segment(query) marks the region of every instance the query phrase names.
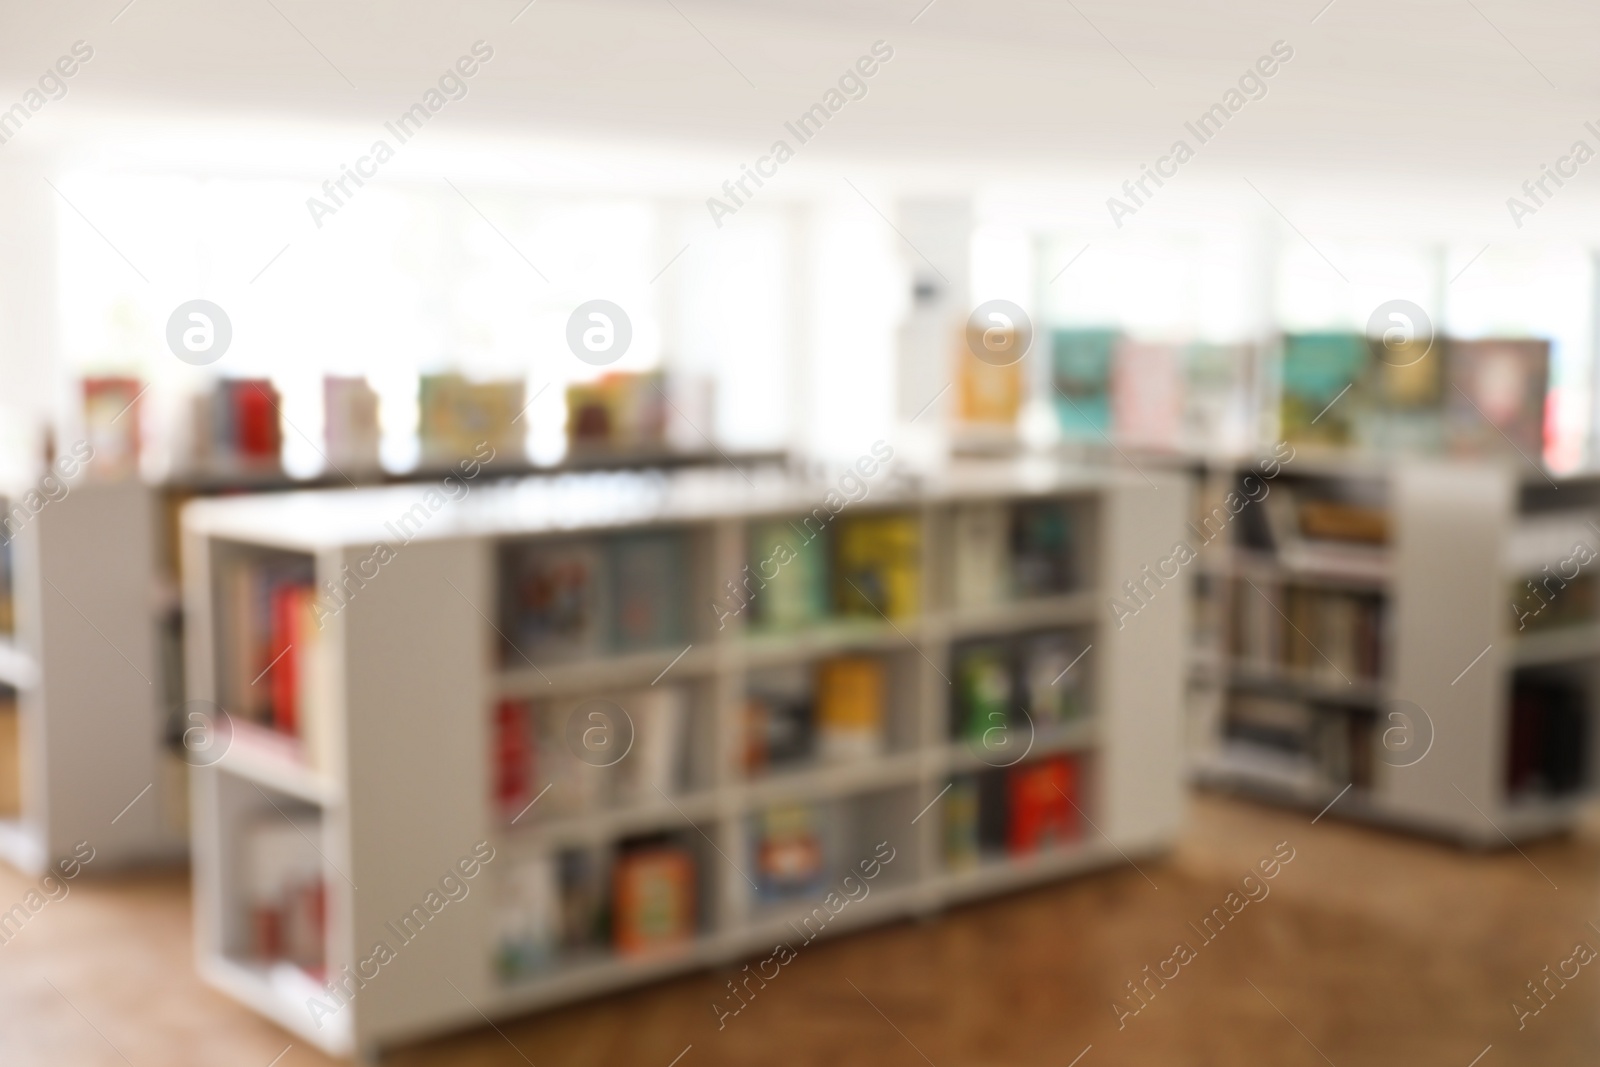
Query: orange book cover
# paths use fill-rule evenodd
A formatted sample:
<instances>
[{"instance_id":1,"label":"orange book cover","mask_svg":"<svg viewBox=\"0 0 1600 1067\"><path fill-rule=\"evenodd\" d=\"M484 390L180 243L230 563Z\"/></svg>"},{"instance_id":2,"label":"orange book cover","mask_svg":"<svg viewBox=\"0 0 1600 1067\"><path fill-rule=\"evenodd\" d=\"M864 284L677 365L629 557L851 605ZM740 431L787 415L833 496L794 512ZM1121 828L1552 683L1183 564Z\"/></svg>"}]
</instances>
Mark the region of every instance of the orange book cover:
<instances>
[{"instance_id":1,"label":"orange book cover","mask_svg":"<svg viewBox=\"0 0 1600 1067\"><path fill-rule=\"evenodd\" d=\"M663 949L688 942L694 932L695 878L692 858L686 850L676 847L661 847L624 853L616 863L613 876L614 917L613 922L615 949L621 954L634 955Z\"/></svg>"}]
</instances>

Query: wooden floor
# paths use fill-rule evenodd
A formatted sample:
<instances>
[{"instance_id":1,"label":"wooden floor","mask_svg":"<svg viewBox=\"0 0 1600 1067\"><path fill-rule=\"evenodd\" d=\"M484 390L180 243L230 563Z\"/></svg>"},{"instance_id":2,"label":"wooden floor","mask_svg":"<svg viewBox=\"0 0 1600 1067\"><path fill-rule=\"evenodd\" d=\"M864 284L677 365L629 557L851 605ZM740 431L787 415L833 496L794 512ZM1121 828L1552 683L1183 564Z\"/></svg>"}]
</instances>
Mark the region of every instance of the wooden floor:
<instances>
[{"instance_id":1,"label":"wooden floor","mask_svg":"<svg viewBox=\"0 0 1600 1067\"><path fill-rule=\"evenodd\" d=\"M668 1066L688 1047L677 1067L753 1063L947 1067L1271 1064L1280 1067L1586 1065L1600 1063L1600 965L1585 967L1520 1032L1511 1001L1582 942L1600 948L1600 831L1485 855L1302 814L1202 794L1182 845L1170 856L943 914L810 946L720 1032L710 1007L724 980L711 972L397 1051L384 1061L398 1065ZM0 1064L267 1067L292 1038L201 985L192 973L187 882L180 872L80 880L0 950ZM1296 852L1263 899L1244 908L1211 944L1192 930L1256 862L1285 840ZM1120 1030L1111 1003L1182 940L1196 956ZM21 899L29 880L0 870L0 903ZM277 1067L328 1062L296 1043Z\"/></svg>"}]
</instances>

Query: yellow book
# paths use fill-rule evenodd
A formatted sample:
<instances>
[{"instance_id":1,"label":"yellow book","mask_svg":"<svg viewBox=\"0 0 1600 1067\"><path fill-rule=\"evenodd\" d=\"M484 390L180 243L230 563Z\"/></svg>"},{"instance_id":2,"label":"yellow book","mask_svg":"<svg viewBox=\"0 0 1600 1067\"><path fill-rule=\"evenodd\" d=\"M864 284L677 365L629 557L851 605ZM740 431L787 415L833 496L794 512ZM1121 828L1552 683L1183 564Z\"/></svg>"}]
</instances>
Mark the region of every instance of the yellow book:
<instances>
[{"instance_id":1,"label":"yellow book","mask_svg":"<svg viewBox=\"0 0 1600 1067\"><path fill-rule=\"evenodd\" d=\"M915 515L875 515L844 519L840 523L837 542L835 590L841 613L848 615L886 616L892 619L910 618L920 610L920 525Z\"/></svg>"},{"instance_id":2,"label":"yellow book","mask_svg":"<svg viewBox=\"0 0 1600 1067\"><path fill-rule=\"evenodd\" d=\"M886 685L884 664L877 658L861 656L847 656L824 661L818 665L816 683L816 716L819 753L824 760L842 760L862 758L877 754L882 750Z\"/></svg>"}]
</instances>

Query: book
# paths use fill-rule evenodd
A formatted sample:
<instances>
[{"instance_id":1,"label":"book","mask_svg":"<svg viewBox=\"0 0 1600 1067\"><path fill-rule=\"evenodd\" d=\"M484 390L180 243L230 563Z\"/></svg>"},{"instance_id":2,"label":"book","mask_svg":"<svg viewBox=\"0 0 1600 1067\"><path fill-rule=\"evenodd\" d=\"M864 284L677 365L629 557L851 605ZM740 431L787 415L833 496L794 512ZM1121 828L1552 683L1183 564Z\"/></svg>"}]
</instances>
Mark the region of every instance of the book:
<instances>
[{"instance_id":1,"label":"book","mask_svg":"<svg viewBox=\"0 0 1600 1067\"><path fill-rule=\"evenodd\" d=\"M532 801L535 794L533 788L535 743L530 709L525 701L501 698L495 709L493 725L493 755L491 771L493 801L502 819L508 821L517 818Z\"/></svg>"},{"instance_id":2,"label":"book","mask_svg":"<svg viewBox=\"0 0 1600 1067\"><path fill-rule=\"evenodd\" d=\"M638 805L660 803L663 795L671 797L683 791L687 782L690 721L689 691L681 686L664 684L618 696L615 702L629 714L634 733L631 749L618 767L613 803Z\"/></svg>"},{"instance_id":3,"label":"book","mask_svg":"<svg viewBox=\"0 0 1600 1067\"><path fill-rule=\"evenodd\" d=\"M313 813L295 811L287 815L274 812L248 825L245 831L244 850L251 953L261 961L285 960L311 972L323 967L325 952L325 896L321 858L314 843L321 835L320 817Z\"/></svg>"},{"instance_id":4,"label":"book","mask_svg":"<svg viewBox=\"0 0 1600 1067\"><path fill-rule=\"evenodd\" d=\"M804 626L823 620L829 613L829 540L826 531L811 535L791 522L772 520L752 523L748 529L749 573L754 591L752 606L754 623L760 627L778 630Z\"/></svg>"},{"instance_id":5,"label":"book","mask_svg":"<svg viewBox=\"0 0 1600 1067\"><path fill-rule=\"evenodd\" d=\"M520 380L493 381L474 383L455 373L422 375L419 381L419 442L424 463L446 465L476 454L485 443L507 457L522 455L526 424L517 420L524 407L524 382Z\"/></svg>"},{"instance_id":6,"label":"book","mask_svg":"<svg viewBox=\"0 0 1600 1067\"><path fill-rule=\"evenodd\" d=\"M85 436L92 449L92 467L97 477L112 479L130 478L137 474L141 447L140 431L141 421L140 401L145 387L136 377L86 377L82 382Z\"/></svg>"},{"instance_id":7,"label":"book","mask_svg":"<svg viewBox=\"0 0 1600 1067\"><path fill-rule=\"evenodd\" d=\"M1111 329L1061 329L1051 333L1051 364L1053 399L1063 437L1070 441L1105 442L1112 428L1111 419L1110 381L1113 353L1119 338L1118 332Z\"/></svg>"},{"instance_id":8,"label":"book","mask_svg":"<svg viewBox=\"0 0 1600 1067\"><path fill-rule=\"evenodd\" d=\"M886 670L882 660L868 656L843 656L822 661L816 668L816 734L818 755L826 761L847 761L868 758L881 752L885 743L885 708L887 696Z\"/></svg>"},{"instance_id":9,"label":"book","mask_svg":"<svg viewBox=\"0 0 1600 1067\"><path fill-rule=\"evenodd\" d=\"M835 544L835 602L841 615L905 619L916 615L920 609L921 557L920 525L917 516L903 513L842 517L838 523Z\"/></svg>"},{"instance_id":10,"label":"book","mask_svg":"<svg viewBox=\"0 0 1600 1067\"><path fill-rule=\"evenodd\" d=\"M800 666L751 674L744 709L744 765L747 773L754 774L804 763L813 757L815 745L812 681L807 670Z\"/></svg>"},{"instance_id":11,"label":"book","mask_svg":"<svg viewBox=\"0 0 1600 1067\"><path fill-rule=\"evenodd\" d=\"M661 951L685 944L693 937L695 926L695 872L693 858L687 849L675 844L620 850L614 867L613 884L613 944L620 955L638 955Z\"/></svg>"},{"instance_id":12,"label":"book","mask_svg":"<svg viewBox=\"0 0 1600 1067\"><path fill-rule=\"evenodd\" d=\"M1138 447L1163 450L1175 449L1180 441L1184 413L1183 382L1184 350L1180 345L1135 341L1122 337L1115 347L1110 382L1113 423L1117 441Z\"/></svg>"},{"instance_id":13,"label":"book","mask_svg":"<svg viewBox=\"0 0 1600 1067\"><path fill-rule=\"evenodd\" d=\"M499 903L495 918L497 947L495 955L496 969L503 982L510 982L546 970L558 960L561 946L561 896L557 862L549 855L539 855L515 862L502 878Z\"/></svg>"},{"instance_id":14,"label":"book","mask_svg":"<svg viewBox=\"0 0 1600 1067\"><path fill-rule=\"evenodd\" d=\"M1010 597L1011 577L1010 573L1009 514L1005 505L996 503L971 503L958 505L953 512L953 591L956 604L961 607L982 607L1001 603Z\"/></svg>"},{"instance_id":15,"label":"book","mask_svg":"<svg viewBox=\"0 0 1600 1067\"><path fill-rule=\"evenodd\" d=\"M1015 425L1022 408L1025 395L1025 379L1021 357L1010 363L996 364L973 357L967 329L963 328L956 336L954 348L954 377L956 385L956 422L972 425L1009 427ZM1018 343L1013 339L1005 346L1014 350Z\"/></svg>"},{"instance_id":16,"label":"book","mask_svg":"<svg viewBox=\"0 0 1600 1067\"><path fill-rule=\"evenodd\" d=\"M615 897L607 892L612 870L610 850L604 847L569 848L559 853L557 863L560 920L559 941L563 955L580 955L596 951L610 942L612 925L608 901Z\"/></svg>"},{"instance_id":17,"label":"book","mask_svg":"<svg viewBox=\"0 0 1600 1067\"><path fill-rule=\"evenodd\" d=\"M311 559L284 554L252 555L225 560L219 568L219 589L222 601L219 622L223 663L222 704L231 716L275 730L286 737L301 738L308 733L301 720L315 721L318 732L325 726L325 680L317 657L321 643L316 619Z\"/></svg>"},{"instance_id":18,"label":"book","mask_svg":"<svg viewBox=\"0 0 1600 1067\"><path fill-rule=\"evenodd\" d=\"M371 473L378 470L380 435L378 396L364 377L345 377L326 375L323 380L324 416L324 446L328 463L338 471Z\"/></svg>"},{"instance_id":19,"label":"book","mask_svg":"<svg viewBox=\"0 0 1600 1067\"><path fill-rule=\"evenodd\" d=\"M976 779L970 776L959 776L953 780L944 800L943 821L943 853L946 868L953 871L971 869L978 865L980 857L979 826L979 792Z\"/></svg>"},{"instance_id":20,"label":"book","mask_svg":"<svg viewBox=\"0 0 1600 1067\"><path fill-rule=\"evenodd\" d=\"M1077 584L1077 533L1071 506L1061 501L1029 501L1013 505L1010 534L1012 583L1016 596L1023 598L1057 595L1070 591Z\"/></svg>"},{"instance_id":21,"label":"book","mask_svg":"<svg viewBox=\"0 0 1600 1067\"><path fill-rule=\"evenodd\" d=\"M591 540L547 540L510 545L503 558L503 572L507 577L502 600L503 628L513 645L501 658L505 666L522 665L524 655L531 661L576 659L599 651L604 641L604 556L600 544Z\"/></svg>"},{"instance_id":22,"label":"book","mask_svg":"<svg viewBox=\"0 0 1600 1067\"><path fill-rule=\"evenodd\" d=\"M1022 674L1027 710L1038 735L1047 737L1088 715L1089 671L1088 645L1074 633L1056 632L1032 636L1023 641Z\"/></svg>"},{"instance_id":23,"label":"book","mask_svg":"<svg viewBox=\"0 0 1600 1067\"><path fill-rule=\"evenodd\" d=\"M982 746L985 751L995 750L1007 743L1006 730L1011 725L1013 697L1013 676L1009 651L1003 643L986 641L958 646L954 654L955 694L954 736L967 742L968 746Z\"/></svg>"},{"instance_id":24,"label":"book","mask_svg":"<svg viewBox=\"0 0 1600 1067\"><path fill-rule=\"evenodd\" d=\"M826 867L821 815L813 805L801 803L775 805L754 814L754 864L756 879L762 897L769 900L782 899L818 890L822 882Z\"/></svg>"},{"instance_id":25,"label":"book","mask_svg":"<svg viewBox=\"0 0 1600 1067\"><path fill-rule=\"evenodd\" d=\"M1537 464L1544 452L1550 345L1547 340L1449 340L1446 363L1448 440L1453 451L1469 454L1492 453L1513 449Z\"/></svg>"},{"instance_id":26,"label":"book","mask_svg":"<svg viewBox=\"0 0 1600 1067\"><path fill-rule=\"evenodd\" d=\"M1007 775L1009 809L1007 848L1013 854L1023 854L1078 837L1079 815L1077 809L1078 769L1074 759L1065 755L1008 768Z\"/></svg>"},{"instance_id":27,"label":"book","mask_svg":"<svg viewBox=\"0 0 1600 1067\"><path fill-rule=\"evenodd\" d=\"M1372 356L1366 337L1353 333L1310 333L1286 335L1283 339L1282 394L1280 410L1281 436L1288 441L1342 446L1351 443L1361 406L1361 382Z\"/></svg>"},{"instance_id":28,"label":"book","mask_svg":"<svg viewBox=\"0 0 1600 1067\"><path fill-rule=\"evenodd\" d=\"M651 532L619 536L611 540L608 555L612 578L611 645L620 652L676 645L685 640L685 585L689 566L684 536L677 532Z\"/></svg>"},{"instance_id":29,"label":"book","mask_svg":"<svg viewBox=\"0 0 1600 1067\"><path fill-rule=\"evenodd\" d=\"M1185 355L1183 393L1184 399L1183 438L1190 447L1217 451L1226 454L1244 450L1256 444L1258 436L1256 404L1252 386L1259 354L1252 345L1200 343L1188 345Z\"/></svg>"},{"instance_id":30,"label":"book","mask_svg":"<svg viewBox=\"0 0 1600 1067\"><path fill-rule=\"evenodd\" d=\"M567 387L567 421L569 448L575 453L661 449L665 446L668 416L666 375L659 371L646 372L610 372L591 382L572 384Z\"/></svg>"}]
</instances>

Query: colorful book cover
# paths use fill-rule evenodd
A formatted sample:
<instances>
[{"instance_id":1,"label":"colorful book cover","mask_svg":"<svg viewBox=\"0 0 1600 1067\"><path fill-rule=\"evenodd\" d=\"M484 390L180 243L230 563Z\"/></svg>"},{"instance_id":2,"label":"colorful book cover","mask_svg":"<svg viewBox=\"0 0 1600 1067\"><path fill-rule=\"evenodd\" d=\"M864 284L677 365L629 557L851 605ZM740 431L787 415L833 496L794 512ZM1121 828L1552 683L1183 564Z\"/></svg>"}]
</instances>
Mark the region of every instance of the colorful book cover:
<instances>
[{"instance_id":1,"label":"colorful book cover","mask_svg":"<svg viewBox=\"0 0 1600 1067\"><path fill-rule=\"evenodd\" d=\"M1059 329L1051 334L1051 350L1054 402L1063 436L1070 441L1103 441L1111 429L1111 370L1113 353L1120 334L1113 329Z\"/></svg>"},{"instance_id":2,"label":"colorful book cover","mask_svg":"<svg viewBox=\"0 0 1600 1067\"><path fill-rule=\"evenodd\" d=\"M835 545L835 595L841 614L899 619L912 617L919 611L921 572L919 519L914 515L872 515L844 518L839 521Z\"/></svg>"},{"instance_id":3,"label":"colorful book cover","mask_svg":"<svg viewBox=\"0 0 1600 1067\"><path fill-rule=\"evenodd\" d=\"M887 680L884 662L878 658L865 656L846 656L823 661L817 665L816 694L817 751L823 759L843 761L870 757L883 750Z\"/></svg>"},{"instance_id":4,"label":"colorful book cover","mask_svg":"<svg viewBox=\"0 0 1600 1067\"><path fill-rule=\"evenodd\" d=\"M665 446L668 409L665 397L666 381L662 372L611 372L593 381L569 385L567 389L567 422L569 446L576 453L657 448Z\"/></svg>"},{"instance_id":5,"label":"colorful book cover","mask_svg":"<svg viewBox=\"0 0 1600 1067\"><path fill-rule=\"evenodd\" d=\"M799 666L752 676L744 710L745 768L751 774L804 763L812 757L815 746L814 708L808 671Z\"/></svg>"},{"instance_id":6,"label":"colorful book cover","mask_svg":"<svg viewBox=\"0 0 1600 1067\"><path fill-rule=\"evenodd\" d=\"M1012 510L1011 541L1013 584L1017 597L1042 597L1065 593L1074 586L1076 576L1074 564L1075 544L1073 516L1070 506L1060 501L1035 501L1016 504Z\"/></svg>"},{"instance_id":7,"label":"colorful book cover","mask_svg":"<svg viewBox=\"0 0 1600 1067\"><path fill-rule=\"evenodd\" d=\"M989 426L1014 426L1022 408L1025 394L1024 362L1020 359L1009 364L997 365L975 358L969 346L967 332L965 328L957 333L954 349L954 375L956 383L956 420L962 423Z\"/></svg>"},{"instance_id":8,"label":"colorful book cover","mask_svg":"<svg viewBox=\"0 0 1600 1067\"><path fill-rule=\"evenodd\" d=\"M1028 853L1049 845L1062 843L1077 837L1079 816L1074 805L1077 801L1077 768L1073 759L1062 756L1012 768L1006 773L1010 806L1007 849L1014 854Z\"/></svg>"},{"instance_id":9,"label":"colorful book cover","mask_svg":"<svg viewBox=\"0 0 1600 1067\"><path fill-rule=\"evenodd\" d=\"M1360 383L1372 356L1366 337L1353 333L1287 334L1283 339L1281 433L1286 441L1345 446L1351 442L1362 400Z\"/></svg>"},{"instance_id":10,"label":"colorful book cover","mask_svg":"<svg viewBox=\"0 0 1600 1067\"><path fill-rule=\"evenodd\" d=\"M788 629L818 622L828 615L828 540L826 532L804 536L808 531L789 522L774 520L752 523L748 533L750 586L755 590L752 608L757 625L773 629Z\"/></svg>"},{"instance_id":11,"label":"colorful book cover","mask_svg":"<svg viewBox=\"0 0 1600 1067\"><path fill-rule=\"evenodd\" d=\"M556 862L550 856L537 856L516 862L502 880L500 903L496 913L497 946L496 967L502 980L509 982L543 971L556 961L560 943L560 887Z\"/></svg>"},{"instance_id":12,"label":"colorful book cover","mask_svg":"<svg viewBox=\"0 0 1600 1067\"><path fill-rule=\"evenodd\" d=\"M526 423L515 421L524 408L524 382L517 380L471 383L455 372L422 376L419 381L419 435L423 459L428 462L450 463L474 454L485 442L501 454L512 456L521 454Z\"/></svg>"},{"instance_id":13,"label":"colorful book cover","mask_svg":"<svg viewBox=\"0 0 1600 1067\"><path fill-rule=\"evenodd\" d=\"M1012 673L1007 649L1001 643L982 643L958 648L955 659L956 727L957 735L971 745L984 746L984 751L994 750L1008 742L1006 735L1011 719L1012 691Z\"/></svg>"},{"instance_id":14,"label":"colorful book cover","mask_svg":"<svg viewBox=\"0 0 1600 1067\"><path fill-rule=\"evenodd\" d=\"M783 804L766 809L755 815L755 845L754 849L756 877L762 895L769 899L779 899L805 893L819 887L825 870L825 850L819 813L809 804Z\"/></svg>"},{"instance_id":15,"label":"colorful book cover","mask_svg":"<svg viewBox=\"0 0 1600 1067\"><path fill-rule=\"evenodd\" d=\"M1115 435L1118 442L1143 448L1169 450L1179 445L1183 416L1183 347L1174 344L1142 342L1122 338L1116 346L1111 376L1111 394Z\"/></svg>"},{"instance_id":16,"label":"colorful book cover","mask_svg":"<svg viewBox=\"0 0 1600 1067\"><path fill-rule=\"evenodd\" d=\"M611 627L612 644L617 650L625 651L670 646L682 642L685 629L685 603L684 588L688 563L683 536L674 531L618 536L610 544L612 606Z\"/></svg>"},{"instance_id":17,"label":"colorful book cover","mask_svg":"<svg viewBox=\"0 0 1600 1067\"><path fill-rule=\"evenodd\" d=\"M688 942L694 933L695 875L692 857L686 849L674 845L623 851L615 863L613 887L614 914L613 923L614 944L620 955L640 955L671 948Z\"/></svg>"},{"instance_id":18,"label":"colorful book cover","mask_svg":"<svg viewBox=\"0 0 1600 1067\"><path fill-rule=\"evenodd\" d=\"M1450 443L1454 451L1472 454L1497 452L1513 447L1534 464L1540 462L1544 449L1550 346L1547 340L1477 340L1449 342L1447 352L1447 413Z\"/></svg>"},{"instance_id":19,"label":"colorful book cover","mask_svg":"<svg viewBox=\"0 0 1600 1067\"><path fill-rule=\"evenodd\" d=\"M507 551L506 570L509 580L505 604L505 630L521 654L511 651L503 658L507 666L524 666L523 655L537 663L541 658L560 659L578 658L597 651L604 633L603 618L604 555L600 547L593 541L554 541L514 545Z\"/></svg>"},{"instance_id":20,"label":"colorful book cover","mask_svg":"<svg viewBox=\"0 0 1600 1067\"><path fill-rule=\"evenodd\" d=\"M129 377L87 377L82 382L86 436L92 448L92 464L98 476L109 478L127 478L136 474L139 460L141 414L139 404L144 387L138 379Z\"/></svg>"}]
</instances>

